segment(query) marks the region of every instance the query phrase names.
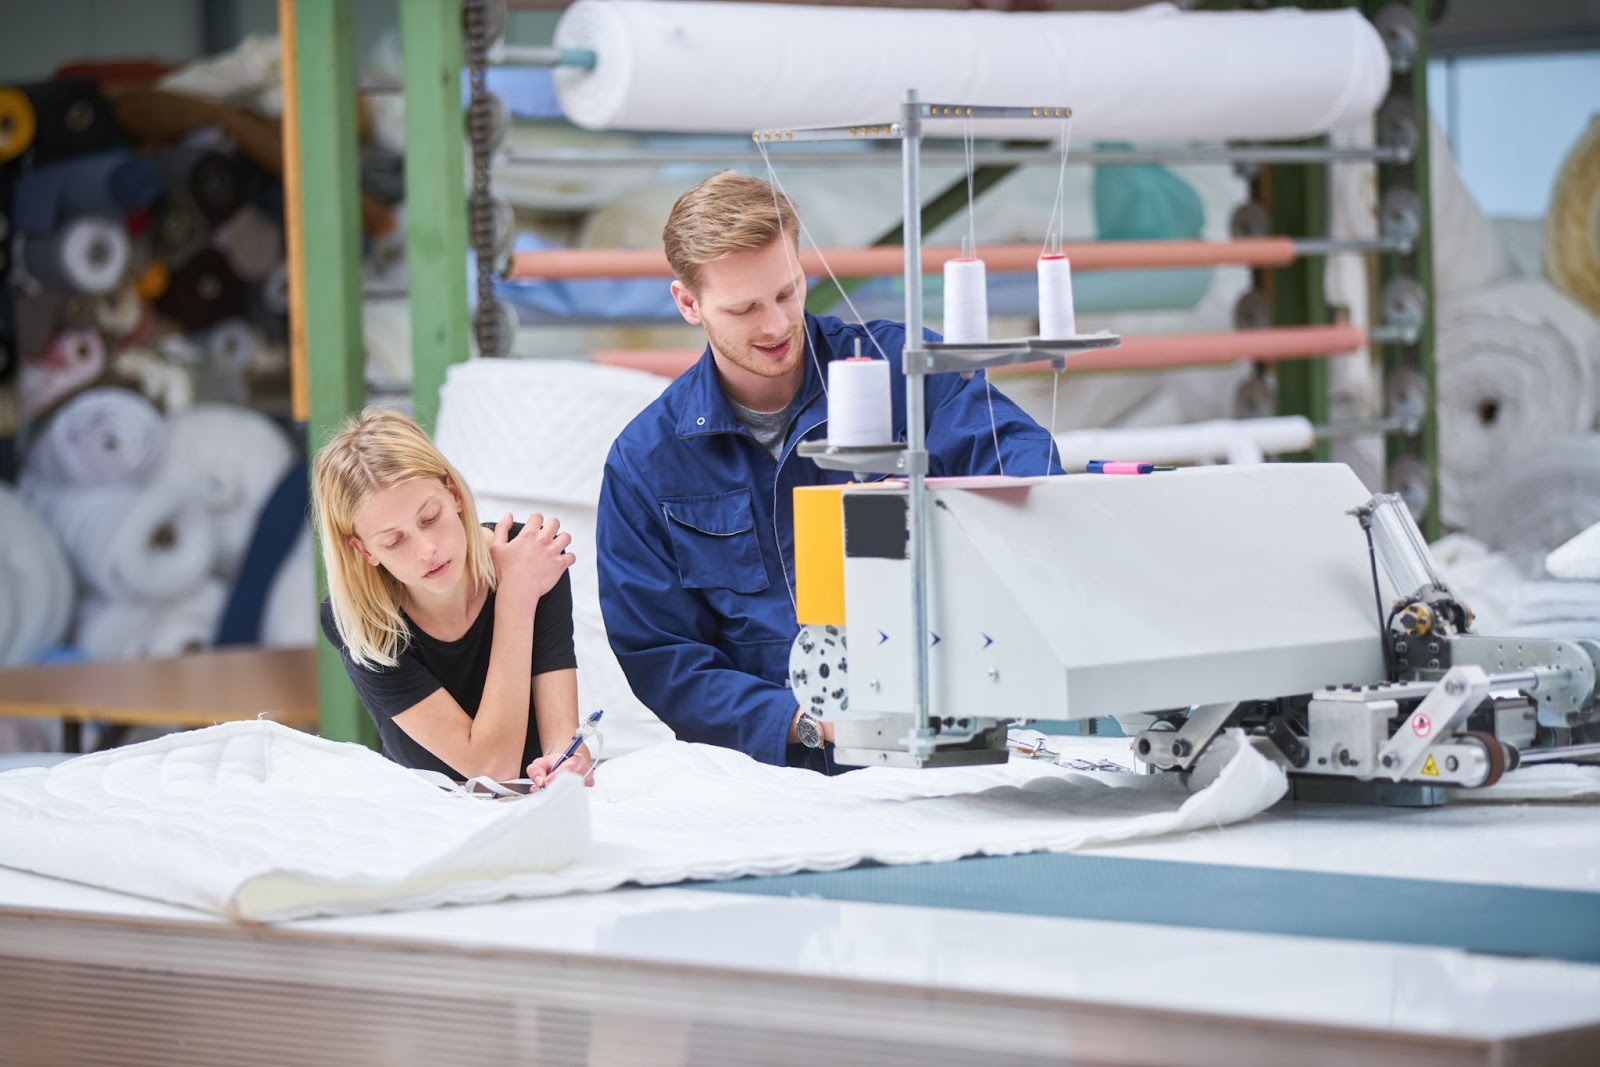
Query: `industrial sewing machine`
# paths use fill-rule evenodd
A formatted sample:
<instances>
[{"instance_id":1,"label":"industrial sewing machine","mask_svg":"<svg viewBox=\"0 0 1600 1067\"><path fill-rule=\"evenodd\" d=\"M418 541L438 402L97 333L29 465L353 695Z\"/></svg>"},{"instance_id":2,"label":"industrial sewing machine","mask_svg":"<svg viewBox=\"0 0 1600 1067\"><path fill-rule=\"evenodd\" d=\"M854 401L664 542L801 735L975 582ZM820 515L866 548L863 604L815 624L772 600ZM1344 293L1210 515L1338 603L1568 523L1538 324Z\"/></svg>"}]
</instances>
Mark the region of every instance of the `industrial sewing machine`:
<instances>
[{"instance_id":1,"label":"industrial sewing machine","mask_svg":"<svg viewBox=\"0 0 1600 1067\"><path fill-rule=\"evenodd\" d=\"M803 707L835 725L837 760L858 765L943 766L1004 761L1010 722L1111 716L1137 728L1132 750L1148 767L1202 777L1215 772L1241 742L1255 745L1287 769L1298 797L1403 804L1440 804L1449 789L1492 785L1507 769L1578 736L1595 715L1597 641L1486 637L1472 632L1472 613L1442 581L1420 534L1399 497L1371 495L1342 464L1277 464L1189 469L1144 476L929 480L925 489L926 716L919 717L908 489L900 482L809 488L796 491L797 610L802 627L791 653L791 683Z\"/></svg>"}]
</instances>

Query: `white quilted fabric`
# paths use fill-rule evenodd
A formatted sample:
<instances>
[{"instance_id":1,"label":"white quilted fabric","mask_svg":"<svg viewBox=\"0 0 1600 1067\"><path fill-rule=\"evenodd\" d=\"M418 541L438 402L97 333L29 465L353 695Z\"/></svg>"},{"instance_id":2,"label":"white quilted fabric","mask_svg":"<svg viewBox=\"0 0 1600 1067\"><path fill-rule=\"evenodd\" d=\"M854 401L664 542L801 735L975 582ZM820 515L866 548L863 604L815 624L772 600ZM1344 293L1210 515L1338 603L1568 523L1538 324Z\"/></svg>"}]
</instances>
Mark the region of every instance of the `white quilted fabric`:
<instances>
[{"instance_id":1,"label":"white quilted fabric","mask_svg":"<svg viewBox=\"0 0 1600 1067\"><path fill-rule=\"evenodd\" d=\"M1043 850L1062 851L1113 841L1200 829L1245 820L1276 802L1287 789L1282 770L1246 746L1210 787L1189 796L1172 776L1076 773L1036 760L989 767L922 771L871 769L831 779L806 771L768 767L730 750L670 742L601 765L592 791L569 779L543 796L500 803L446 795L363 748L328 742L264 722L223 725L77 759L53 768L0 774L0 864L245 918L267 920L602 890L633 882L646 885L847 867L860 862L915 863Z\"/></svg>"},{"instance_id":2,"label":"white quilted fabric","mask_svg":"<svg viewBox=\"0 0 1600 1067\"><path fill-rule=\"evenodd\" d=\"M246 919L260 920L429 906L452 900L456 884L566 866L589 842L588 805L575 779L530 800L504 804L448 794L362 746L326 741L268 721L225 724L82 757L53 767L17 770L0 775L0 861L6 865Z\"/></svg>"},{"instance_id":3,"label":"white quilted fabric","mask_svg":"<svg viewBox=\"0 0 1600 1067\"><path fill-rule=\"evenodd\" d=\"M441 390L435 441L476 494L504 498L554 501L591 506L597 505L605 458L615 436L669 384L665 379L643 372L570 361L535 359L477 359L453 365Z\"/></svg>"},{"instance_id":4,"label":"white quilted fabric","mask_svg":"<svg viewBox=\"0 0 1600 1067\"><path fill-rule=\"evenodd\" d=\"M1587 528L1552 551L1545 558L1546 569L1553 578L1571 580L1600 580L1600 522Z\"/></svg>"}]
</instances>

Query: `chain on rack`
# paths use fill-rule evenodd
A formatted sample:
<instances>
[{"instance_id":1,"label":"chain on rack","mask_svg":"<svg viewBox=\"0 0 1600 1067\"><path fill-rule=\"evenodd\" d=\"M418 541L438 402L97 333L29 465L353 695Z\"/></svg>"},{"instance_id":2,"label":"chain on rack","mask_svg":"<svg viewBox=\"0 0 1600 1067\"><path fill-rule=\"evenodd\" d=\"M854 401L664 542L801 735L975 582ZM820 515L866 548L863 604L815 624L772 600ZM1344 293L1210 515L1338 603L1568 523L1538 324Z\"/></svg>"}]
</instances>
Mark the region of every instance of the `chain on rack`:
<instances>
[{"instance_id":1,"label":"chain on rack","mask_svg":"<svg viewBox=\"0 0 1600 1067\"><path fill-rule=\"evenodd\" d=\"M500 39L506 22L504 0L463 0L463 40L471 94L466 116L466 130L471 159L471 187L468 203L468 237L475 256L476 314L473 330L481 356L500 357L510 355L516 324L513 310L496 299L493 280L507 269L514 231L514 216L509 204L492 196L490 177L491 159L503 142L510 122L505 103L485 86L490 51Z\"/></svg>"}]
</instances>

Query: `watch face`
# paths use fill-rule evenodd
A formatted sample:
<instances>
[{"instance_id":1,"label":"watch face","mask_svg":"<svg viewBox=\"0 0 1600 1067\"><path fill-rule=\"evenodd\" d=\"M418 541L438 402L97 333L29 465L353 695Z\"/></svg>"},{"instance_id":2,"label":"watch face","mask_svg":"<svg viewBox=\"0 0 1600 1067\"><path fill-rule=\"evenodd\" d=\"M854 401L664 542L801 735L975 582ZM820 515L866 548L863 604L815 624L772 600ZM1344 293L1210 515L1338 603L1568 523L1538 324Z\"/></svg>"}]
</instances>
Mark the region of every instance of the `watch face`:
<instances>
[{"instance_id":1,"label":"watch face","mask_svg":"<svg viewBox=\"0 0 1600 1067\"><path fill-rule=\"evenodd\" d=\"M822 735L818 721L808 714L802 713L796 723L796 731L799 741L808 748L819 748L822 744Z\"/></svg>"}]
</instances>

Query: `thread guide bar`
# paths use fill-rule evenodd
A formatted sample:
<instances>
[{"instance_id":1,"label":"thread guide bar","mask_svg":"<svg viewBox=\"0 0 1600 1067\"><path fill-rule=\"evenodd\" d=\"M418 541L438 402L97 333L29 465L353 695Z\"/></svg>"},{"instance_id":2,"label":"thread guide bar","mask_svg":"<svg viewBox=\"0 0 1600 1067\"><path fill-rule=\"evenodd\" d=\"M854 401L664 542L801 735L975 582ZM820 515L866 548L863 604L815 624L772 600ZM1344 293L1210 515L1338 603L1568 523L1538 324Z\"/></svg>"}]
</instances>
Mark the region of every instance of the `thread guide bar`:
<instances>
[{"instance_id":1,"label":"thread guide bar","mask_svg":"<svg viewBox=\"0 0 1600 1067\"><path fill-rule=\"evenodd\" d=\"M896 140L904 137L905 129L901 122L796 128L778 128L757 130L752 133L752 140L764 143L833 141L838 140ZM1072 117L1072 108L1060 106L994 106L927 103L916 105L920 119L1063 119Z\"/></svg>"}]
</instances>

